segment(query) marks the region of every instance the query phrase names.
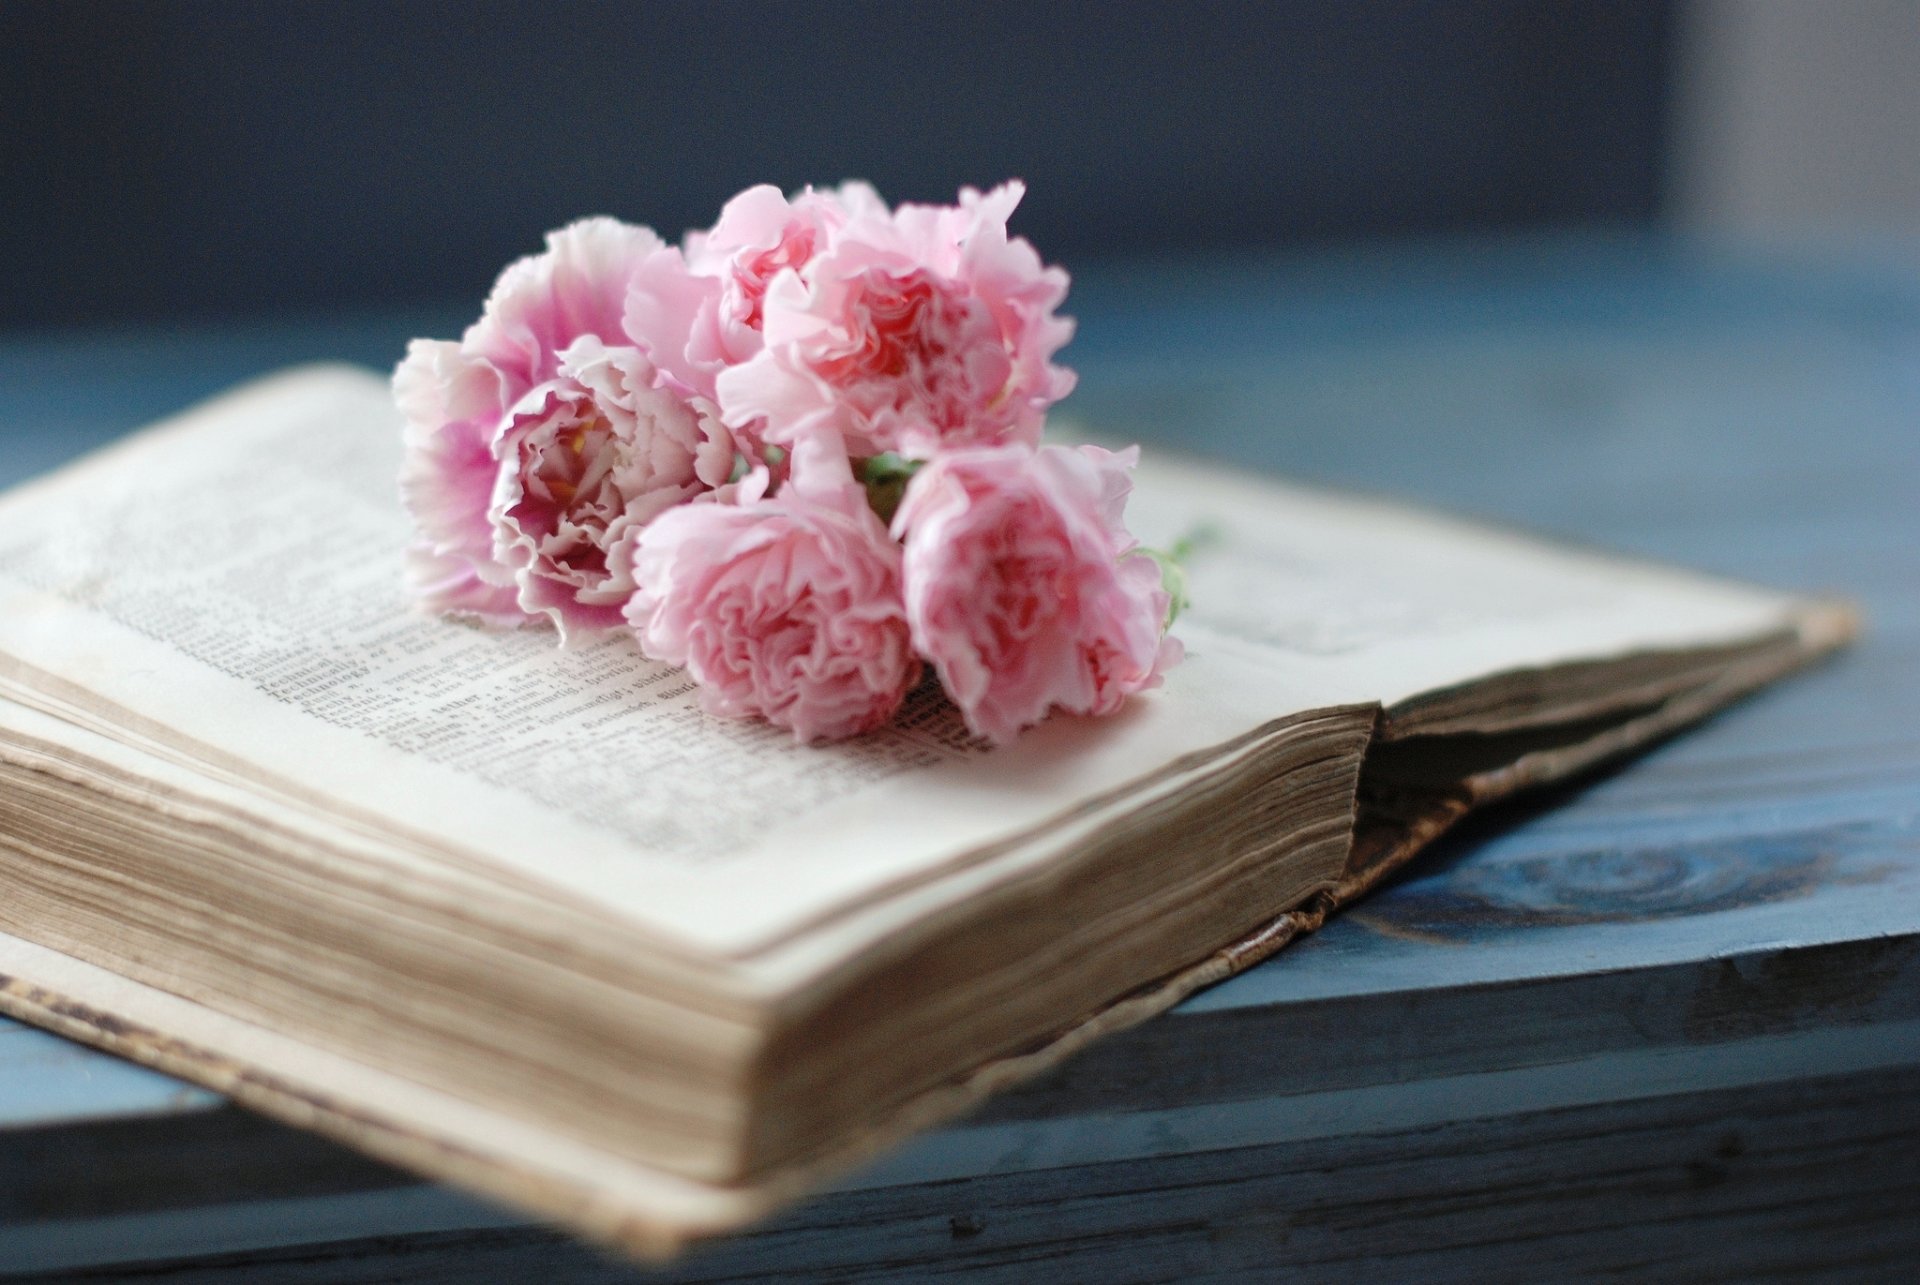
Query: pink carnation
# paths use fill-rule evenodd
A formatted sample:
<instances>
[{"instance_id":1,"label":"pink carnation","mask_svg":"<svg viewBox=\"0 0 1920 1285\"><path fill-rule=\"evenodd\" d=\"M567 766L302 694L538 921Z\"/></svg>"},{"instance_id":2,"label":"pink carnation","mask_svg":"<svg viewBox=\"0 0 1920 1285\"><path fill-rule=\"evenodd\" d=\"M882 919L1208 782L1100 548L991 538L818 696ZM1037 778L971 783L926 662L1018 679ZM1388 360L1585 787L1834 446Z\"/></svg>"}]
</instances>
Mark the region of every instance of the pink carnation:
<instances>
[{"instance_id":1,"label":"pink carnation","mask_svg":"<svg viewBox=\"0 0 1920 1285\"><path fill-rule=\"evenodd\" d=\"M501 274L478 320L458 342L416 340L395 373L395 394L406 421L402 492L420 532L407 561L414 589L428 608L506 625L547 616L564 629L614 626L632 582L612 554L627 528L726 480L734 459L731 438L710 410L675 387L627 337L622 324L630 296L681 256L649 230L595 217L551 233L545 253L520 260Z\"/></svg>"},{"instance_id":2,"label":"pink carnation","mask_svg":"<svg viewBox=\"0 0 1920 1285\"><path fill-rule=\"evenodd\" d=\"M734 461L730 437L715 421L658 384L651 363L635 348L608 349L595 338L583 337L566 350L556 378L537 387L509 412L492 450L499 467L490 510L496 556L512 576L522 611L547 614L564 631L613 628L623 622L622 608L636 587L631 567L625 559L623 536L673 507L725 483Z\"/></svg>"},{"instance_id":3,"label":"pink carnation","mask_svg":"<svg viewBox=\"0 0 1920 1285\"><path fill-rule=\"evenodd\" d=\"M939 456L914 476L893 526L904 538L905 599L915 650L933 666L973 733L1003 744L1056 708L1078 714L1111 714L1133 693L1159 684L1161 673L1181 658L1178 642L1162 635L1170 602L1155 561L1138 550L1122 519L1138 448L1116 454L1096 447L1030 449L1019 446L962 450Z\"/></svg>"},{"instance_id":4,"label":"pink carnation","mask_svg":"<svg viewBox=\"0 0 1920 1285\"><path fill-rule=\"evenodd\" d=\"M648 349L672 378L693 394L714 400L719 371L755 356L762 348L763 301L770 282L783 270L803 275L833 231L847 224L850 208L885 208L869 186L851 182L837 190L821 191L809 188L790 201L771 185L752 186L729 200L712 230L687 233L685 258L653 260L642 275L647 288L630 294L623 325L633 341ZM749 439L756 438L755 424L745 423L738 428Z\"/></svg>"},{"instance_id":5,"label":"pink carnation","mask_svg":"<svg viewBox=\"0 0 1920 1285\"><path fill-rule=\"evenodd\" d=\"M603 217L585 218L548 234L546 251L511 263L497 279L478 320L465 332L460 345L463 356L494 368L506 386L509 404L557 373L562 353L578 338L589 335L612 347L630 344L622 325L630 290L651 262L679 259L679 252L666 244L650 229Z\"/></svg>"},{"instance_id":6,"label":"pink carnation","mask_svg":"<svg viewBox=\"0 0 1920 1285\"><path fill-rule=\"evenodd\" d=\"M525 622L511 575L494 559L489 511L497 469L491 446L503 413L501 378L491 366L468 359L455 342L415 339L394 375L394 392L404 420L404 454L400 483L403 498L419 533L406 552L406 576L419 601L431 611L462 616L501 626Z\"/></svg>"},{"instance_id":7,"label":"pink carnation","mask_svg":"<svg viewBox=\"0 0 1920 1285\"><path fill-rule=\"evenodd\" d=\"M718 372L715 391L727 425L742 429L752 426L770 442L788 446L818 427L838 431L856 456L893 451L923 459L940 447L1009 442L1036 443L1046 408L1072 390L1074 375L1049 360L1072 335L1072 322L1053 314L1068 290L1065 272L1044 266L1028 242L1007 237L1006 222L1025 190L1012 182L984 196L968 188L954 207L904 205L891 213L868 189L849 185L832 208L846 221L820 220L826 243L791 216L783 224L770 204L755 211L753 244L769 257L742 275L740 258L732 258L735 314L759 295L761 347L751 356ZM817 249L805 265L789 264L809 234Z\"/></svg>"},{"instance_id":8,"label":"pink carnation","mask_svg":"<svg viewBox=\"0 0 1920 1285\"><path fill-rule=\"evenodd\" d=\"M764 470L742 486L737 503L692 504L666 513L637 534L634 564L639 587L626 612L649 656L686 667L700 686L703 706L713 714L737 718L759 716L791 731L799 742L845 737L881 726L890 720L919 674L901 602L899 547L871 511L839 443L828 436L809 438L796 448L791 479L776 496L766 498Z\"/></svg>"},{"instance_id":9,"label":"pink carnation","mask_svg":"<svg viewBox=\"0 0 1920 1285\"><path fill-rule=\"evenodd\" d=\"M850 183L837 190L824 192L808 188L790 202L770 184L749 188L728 202L711 232L689 234L686 240L687 261L693 272L713 278L719 285L713 330L696 330L693 341L697 352L728 365L740 363L761 350L764 300L771 282L783 271L793 271L806 280L816 255L826 247L830 235L845 226L854 210L885 210L878 196L866 184Z\"/></svg>"}]
</instances>

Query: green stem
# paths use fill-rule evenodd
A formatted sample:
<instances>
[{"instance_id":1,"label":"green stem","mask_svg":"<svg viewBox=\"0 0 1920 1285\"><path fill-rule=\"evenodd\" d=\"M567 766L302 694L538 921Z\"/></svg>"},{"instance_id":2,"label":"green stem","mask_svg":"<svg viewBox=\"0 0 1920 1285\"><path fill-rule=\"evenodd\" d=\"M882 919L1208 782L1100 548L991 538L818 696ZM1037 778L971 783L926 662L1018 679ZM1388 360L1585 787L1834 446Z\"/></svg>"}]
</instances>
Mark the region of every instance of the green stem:
<instances>
[{"instance_id":1,"label":"green stem","mask_svg":"<svg viewBox=\"0 0 1920 1285\"><path fill-rule=\"evenodd\" d=\"M1167 619L1163 622L1163 632L1171 628L1181 613L1191 606L1185 565L1194 553L1218 542L1220 534L1217 528L1204 524L1193 528L1175 540L1169 549L1163 550L1142 546L1137 550L1155 561L1161 572L1162 583L1169 599Z\"/></svg>"}]
</instances>

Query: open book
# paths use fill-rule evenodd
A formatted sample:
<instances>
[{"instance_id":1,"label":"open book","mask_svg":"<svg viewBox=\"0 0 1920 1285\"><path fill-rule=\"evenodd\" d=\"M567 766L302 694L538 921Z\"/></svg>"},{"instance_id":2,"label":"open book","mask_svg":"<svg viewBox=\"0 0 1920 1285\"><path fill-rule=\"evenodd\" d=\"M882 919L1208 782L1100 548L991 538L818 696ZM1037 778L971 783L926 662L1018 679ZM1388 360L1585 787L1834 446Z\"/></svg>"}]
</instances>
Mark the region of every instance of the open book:
<instances>
[{"instance_id":1,"label":"open book","mask_svg":"<svg viewBox=\"0 0 1920 1285\"><path fill-rule=\"evenodd\" d=\"M394 491L400 435L383 378L331 366L294 371L232 394L0 499L0 1010L221 1090L256 1108L643 1253L744 1223L884 1145L1266 956L1378 881L1474 805L1575 771L1670 732L1846 640L1848 611L1391 507L1151 458L1140 471L1129 524L1150 544L1201 526L1213 534L1188 568L1194 608L1178 624L1190 659L1116 717L1052 719L1002 750L974 743L933 690L918 692L895 727L832 747L798 747L774 728L705 717L682 674L644 660L625 636L561 650L548 633L488 633L411 610L397 567L410 530Z\"/></svg>"}]
</instances>

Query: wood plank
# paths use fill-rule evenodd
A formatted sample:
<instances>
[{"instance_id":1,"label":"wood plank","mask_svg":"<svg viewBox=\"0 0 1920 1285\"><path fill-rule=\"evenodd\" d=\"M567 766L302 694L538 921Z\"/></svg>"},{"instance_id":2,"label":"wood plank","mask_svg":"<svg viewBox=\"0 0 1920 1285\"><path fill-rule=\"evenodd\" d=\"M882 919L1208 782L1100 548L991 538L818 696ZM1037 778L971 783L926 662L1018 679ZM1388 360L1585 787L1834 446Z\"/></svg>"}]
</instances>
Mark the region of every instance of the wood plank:
<instances>
[{"instance_id":1,"label":"wood plank","mask_svg":"<svg viewBox=\"0 0 1920 1285\"><path fill-rule=\"evenodd\" d=\"M1920 934L1569 978L1384 993L1258 1008L1240 1005L1201 1009L1125 1032L1018 1091L986 1104L975 1121L1042 1120L1092 1112L1136 1111L1407 1083L1604 1057L1621 1052L1721 1044L1747 1038L1920 1020Z\"/></svg>"},{"instance_id":2,"label":"wood plank","mask_svg":"<svg viewBox=\"0 0 1920 1285\"><path fill-rule=\"evenodd\" d=\"M1317 1280L1530 1281L1621 1272L1645 1279L1749 1280L1764 1274L1883 1280L1920 1259L1920 1221L1910 1217L1920 1186L1910 1158L1920 1139L1920 1068L1612 1104L1426 1129L835 1195L660 1272L616 1265L547 1231L509 1228L314 1244L201 1260L10 1278L23 1281L166 1280L170 1282L538 1279L549 1282L910 1281L962 1274L979 1281L1241 1280L1292 1269Z\"/></svg>"},{"instance_id":3,"label":"wood plank","mask_svg":"<svg viewBox=\"0 0 1920 1285\"><path fill-rule=\"evenodd\" d=\"M54 1036L0 1018L0 1156L13 1154L8 1135L12 1132L99 1119L135 1119L157 1115L192 1114L220 1103L219 1096L145 1069L97 1053ZM0 1212L8 1207L0 1197Z\"/></svg>"}]
</instances>

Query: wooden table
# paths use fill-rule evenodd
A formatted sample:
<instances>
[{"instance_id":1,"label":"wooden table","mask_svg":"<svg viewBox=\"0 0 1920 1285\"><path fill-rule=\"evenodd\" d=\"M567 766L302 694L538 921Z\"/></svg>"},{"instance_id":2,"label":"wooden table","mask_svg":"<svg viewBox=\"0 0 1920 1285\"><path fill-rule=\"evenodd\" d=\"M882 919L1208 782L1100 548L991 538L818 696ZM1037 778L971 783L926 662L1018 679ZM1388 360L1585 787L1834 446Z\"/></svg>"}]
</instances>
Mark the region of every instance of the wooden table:
<instances>
[{"instance_id":1,"label":"wooden table","mask_svg":"<svg viewBox=\"0 0 1920 1285\"><path fill-rule=\"evenodd\" d=\"M0 1023L0 1274L179 1281L909 1279L970 1268L982 1280L1244 1279L1294 1268L1314 1279L1550 1279L1583 1274L1742 1279L1781 1270L1887 1279L1920 1262L1920 321L1920 275L1880 260L1741 261L1653 241L1587 239L1439 247L1307 260L1117 265L1084 272L1074 294L1082 386L1066 407L1099 432L1200 449L1313 480L1385 492L1784 586L1842 589L1867 605L1871 630L1858 649L1609 774L1485 819L1304 944L893 1157L777 1222L654 1274L638 1274L505 1213L240 1112L218 1098L33 1031ZM11 482L247 375L311 356L389 363L407 333L454 333L459 315L429 314L16 339L0 343L0 478Z\"/></svg>"}]
</instances>

